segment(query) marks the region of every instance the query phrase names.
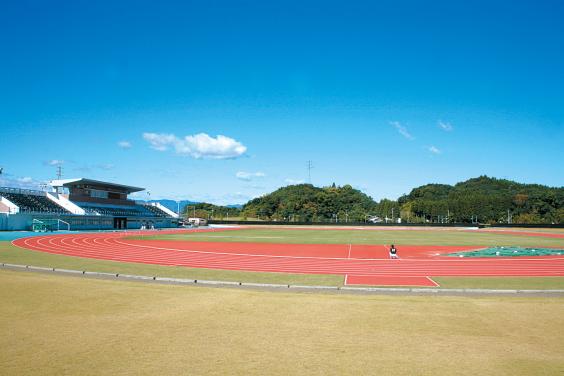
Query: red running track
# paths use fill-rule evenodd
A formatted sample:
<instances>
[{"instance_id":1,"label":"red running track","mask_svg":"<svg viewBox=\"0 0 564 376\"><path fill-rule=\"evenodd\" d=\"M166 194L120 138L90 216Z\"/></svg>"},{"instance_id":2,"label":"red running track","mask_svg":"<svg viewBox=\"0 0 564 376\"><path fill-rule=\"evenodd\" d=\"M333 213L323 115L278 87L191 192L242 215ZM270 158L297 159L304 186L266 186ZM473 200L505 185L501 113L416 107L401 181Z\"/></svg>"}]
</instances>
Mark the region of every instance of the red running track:
<instances>
[{"instance_id":1,"label":"red running track","mask_svg":"<svg viewBox=\"0 0 564 376\"><path fill-rule=\"evenodd\" d=\"M168 231L146 232L87 233L41 236L14 240L12 244L23 248L55 254L124 262L216 269L288 273L344 275L346 284L434 286L438 285L429 276L564 276L564 256L515 257L509 258L457 258L441 256L446 253L479 248L459 246L397 246L401 260L389 260L386 245L293 244L202 242L164 241L127 239L126 236L177 233L179 231Z\"/></svg>"}]
</instances>

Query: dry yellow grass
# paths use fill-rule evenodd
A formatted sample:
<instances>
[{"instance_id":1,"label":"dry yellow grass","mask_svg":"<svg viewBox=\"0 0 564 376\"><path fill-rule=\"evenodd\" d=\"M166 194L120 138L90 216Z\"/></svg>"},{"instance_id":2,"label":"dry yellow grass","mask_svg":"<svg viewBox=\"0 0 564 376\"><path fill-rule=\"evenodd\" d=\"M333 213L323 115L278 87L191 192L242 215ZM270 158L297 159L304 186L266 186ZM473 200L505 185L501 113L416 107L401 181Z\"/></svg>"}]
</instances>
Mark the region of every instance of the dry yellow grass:
<instances>
[{"instance_id":1,"label":"dry yellow grass","mask_svg":"<svg viewBox=\"0 0 564 376\"><path fill-rule=\"evenodd\" d=\"M564 340L561 323L564 302L563 298L481 297L417 297L311 294L161 285L88 279L2 270L0 274L0 350L0 373L8 375L75 375L104 374L126 375L237 374L241 375L336 374L436 375L440 374L505 375L558 374L564 371Z\"/></svg>"}]
</instances>

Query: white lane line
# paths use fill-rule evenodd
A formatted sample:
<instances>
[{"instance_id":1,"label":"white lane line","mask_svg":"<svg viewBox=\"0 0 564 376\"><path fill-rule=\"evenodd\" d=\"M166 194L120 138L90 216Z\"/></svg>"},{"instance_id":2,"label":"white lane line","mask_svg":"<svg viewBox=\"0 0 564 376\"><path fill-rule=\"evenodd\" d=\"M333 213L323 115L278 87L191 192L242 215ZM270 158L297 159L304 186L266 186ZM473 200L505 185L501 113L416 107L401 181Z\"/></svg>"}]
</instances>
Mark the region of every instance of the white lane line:
<instances>
[{"instance_id":1,"label":"white lane line","mask_svg":"<svg viewBox=\"0 0 564 376\"><path fill-rule=\"evenodd\" d=\"M440 287L440 285L435 281L431 278L427 276L424 278L426 278L433 283L436 287Z\"/></svg>"}]
</instances>

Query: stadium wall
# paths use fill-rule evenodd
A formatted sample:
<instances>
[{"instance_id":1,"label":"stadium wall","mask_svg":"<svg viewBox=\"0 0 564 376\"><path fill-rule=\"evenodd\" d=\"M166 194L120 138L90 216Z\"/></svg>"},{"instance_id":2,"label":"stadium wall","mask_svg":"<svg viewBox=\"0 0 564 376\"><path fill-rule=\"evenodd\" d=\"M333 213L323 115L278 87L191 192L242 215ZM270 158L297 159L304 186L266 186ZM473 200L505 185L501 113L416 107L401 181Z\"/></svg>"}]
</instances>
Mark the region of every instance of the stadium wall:
<instances>
[{"instance_id":1,"label":"stadium wall","mask_svg":"<svg viewBox=\"0 0 564 376\"><path fill-rule=\"evenodd\" d=\"M47 213L21 213L9 215L0 213L0 231L28 231L32 230L33 220L36 219L40 220L59 219L69 223L71 230L80 230L84 231L93 230L114 230L114 217L106 216L87 216L67 215L50 215ZM127 229L140 229L143 223L147 224L152 223L155 228L169 228L174 226L172 219L167 218L141 217L127 218Z\"/></svg>"},{"instance_id":2,"label":"stadium wall","mask_svg":"<svg viewBox=\"0 0 564 376\"><path fill-rule=\"evenodd\" d=\"M0 213L0 231L8 229L7 228L8 214L2 213Z\"/></svg>"},{"instance_id":3,"label":"stadium wall","mask_svg":"<svg viewBox=\"0 0 564 376\"><path fill-rule=\"evenodd\" d=\"M30 230L31 228L33 218L28 214L19 213L17 214L13 214L9 215L4 213L0 218L2 218L0 221L0 230L5 231L17 231Z\"/></svg>"}]
</instances>

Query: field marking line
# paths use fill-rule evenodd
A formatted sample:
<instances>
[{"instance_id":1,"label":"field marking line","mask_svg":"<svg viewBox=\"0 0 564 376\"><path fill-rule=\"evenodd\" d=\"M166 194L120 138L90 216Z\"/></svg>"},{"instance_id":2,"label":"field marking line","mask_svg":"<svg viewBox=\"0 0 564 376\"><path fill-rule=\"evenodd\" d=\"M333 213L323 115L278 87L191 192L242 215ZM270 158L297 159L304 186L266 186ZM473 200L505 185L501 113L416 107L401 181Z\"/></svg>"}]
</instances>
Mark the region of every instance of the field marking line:
<instances>
[{"instance_id":1,"label":"field marking line","mask_svg":"<svg viewBox=\"0 0 564 376\"><path fill-rule=\"evenodd\" d=\"M380 278L384 279L389 278L408 278L406 279L415 278L425 278L434 284L434 287L439 287L441 286L427 276L412 276L382 274L382 275L355 274L354 274L354 276L359 277L363 277ZM393 284L389 285L383 284L361 284L363 283L357 285L374 286L401 286L424 287L431 287L427 285L413 284ZM352 284L355 285L357 284Z\"/></svg>"},{"instance_id":2,"label":"field marking line","mask_svg":"<svg viewBox=\"0 0 564 376\"><path fill-rule=\"evenodd\" d=\"M433 283L436 287L440 287L440 285L438 283L428 276L424 277L426 278Z\"/></svg>"},{"instance_id":3,"label":"field marking line","mask_svg":"<svg viewBox=\"0 0 564 376\"><path fill-rule=\"evenodd\" d=\"M344 284L345 286L348 285L348 274L345 274Z\"/></svg>"},{"instance_id":4,"label":"field marking line","mask_svg":"<svg viewBox=\"0 0 564 376\"><path fill-rule=\"evenodd\" d=\"M351 257L352 242L351 244L350 242L348 250L348 254L347 259L350 259Z\"/></svg>"}]
</instances>

